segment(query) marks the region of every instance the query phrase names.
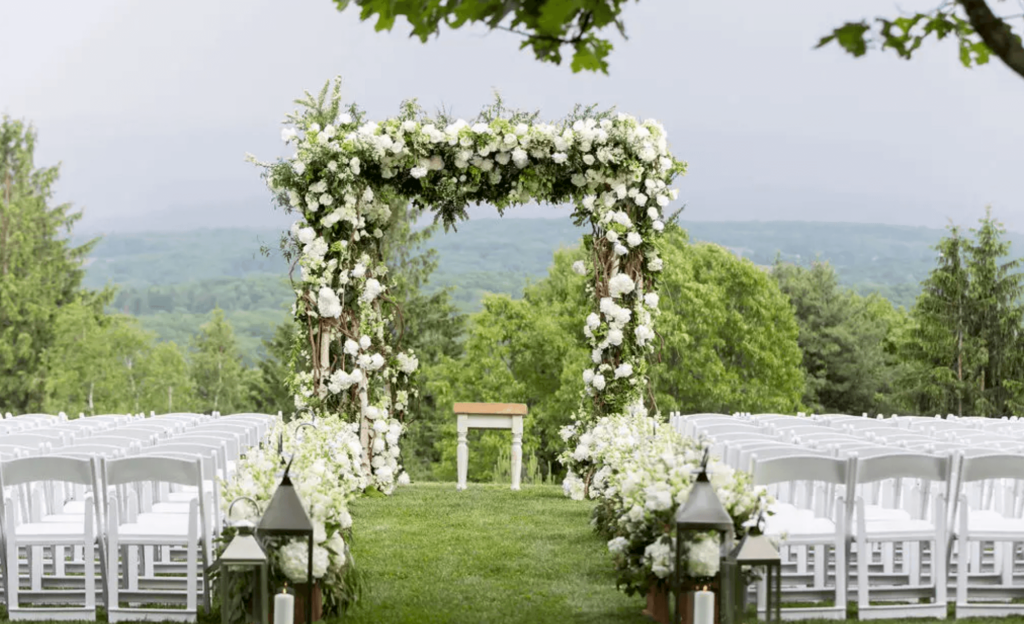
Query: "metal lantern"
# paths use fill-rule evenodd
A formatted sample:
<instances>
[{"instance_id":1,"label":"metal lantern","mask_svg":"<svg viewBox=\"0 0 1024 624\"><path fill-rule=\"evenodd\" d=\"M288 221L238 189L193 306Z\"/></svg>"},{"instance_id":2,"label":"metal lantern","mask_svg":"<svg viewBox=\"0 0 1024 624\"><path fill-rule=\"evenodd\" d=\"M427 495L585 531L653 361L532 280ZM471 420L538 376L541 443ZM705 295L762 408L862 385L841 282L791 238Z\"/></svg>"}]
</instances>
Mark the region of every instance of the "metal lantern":
<instances>
[{"instance_id":1,"label":"metal lantern","mask_svg":"<svg viewBox=\"0 0 1024 624\"><path fill-rule=\"evenodd\" d=\"M259 523L257 532L264 541L272 537L303 537L307 539L308 551L307 581L305 606L305 624L312 624L313 602L313 571L314 537L313 525L298 494L293 485L288 474L291 466L291 461L289 461L280 482Z\"/></svg>"},{"instance_id":2,"label":"metal lantern","mask_svg":"<svg viewBox=\"0 0 1024 624\"><path fill-rule=\"evenodd\" d=\"M733 568L737 571L736 584L737 598L734 602L735 615L741 616L744 612L746 590L738 576L744 566L759 570L763 585L759 584L757 595L756 610L759 616L763 610L765 621L771 624L781 622L781 556L772 542L764 533L765 518L762 512L755 524L731 554L729 558Z\"/></svg>"},{"instance_id":3,"label":"metal lantern","mask_svg":"<svg viewBox=\"0 0 1024 624\"><path fill-rule=\"evenodd\" d=\"M680 506L675 516L676 528L676 540L673 613L673 623L679 624L683 622L683 610L690 611L704 595L693 594L693 600L685 599L702 587L713 590L714 596L714 623L719 624L731 624L728 618L728 611L722 609L723 597L728 605L731 596L723 596L723 591L731 594L732 580L728 576L727 556L720 557L720 570L716 584L696 583L683 575L683 566L687 554L684 547L696 534L713 531L718 533L721 552L727 555L732 550L733 530L733 520L721 503L707 475L707 466L709 459L709 450L705 448L704 455L695 481L684 505ZM690 624L705 624L702 622L693 622Z\"/></svg>"},{"instance_id":4,"label":"metal lantern","mask_svg":"<svg viewBox=\"0 0 1024 624\"><path fill-rule=\"evenodd\" d=\"M214 564L223 571L248 572L252 574L249 584L253 589L251 609L249 620L252 624L268 624L269 610L268 604L269 582L269 561L263 546L254 534L255 525L246 519L232 523L237 532ZM220 583L220 589L222 597L222 624L229 624L229 610L223 606L227 604L227 592L231 590L229 584L222 579ZM243 497L233 500L227 509L229 519L233 506L240 501L249 501L259 513L258 503L249 497Z\"/></svg>"}]
</instances>

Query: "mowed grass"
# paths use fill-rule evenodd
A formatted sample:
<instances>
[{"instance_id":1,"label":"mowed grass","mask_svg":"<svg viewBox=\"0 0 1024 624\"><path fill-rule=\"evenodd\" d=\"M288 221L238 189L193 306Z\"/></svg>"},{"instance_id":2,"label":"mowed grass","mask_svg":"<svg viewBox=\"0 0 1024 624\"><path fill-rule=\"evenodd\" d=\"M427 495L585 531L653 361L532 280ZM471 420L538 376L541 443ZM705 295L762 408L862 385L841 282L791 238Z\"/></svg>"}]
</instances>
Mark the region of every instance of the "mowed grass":
<instances>
[{"instance_id":1,"label":"mowed grass","mask_svg":"<svg viewBox=\"0 0 1024 624\"><path fill-rule=\"evenodd\" d=\"M400 487L391 498L362 498L352 505L355 533L352 551L368 586L364 597L342 621L354 623L443 623L447 624L516 623L649 623L640 613L646 601L640 597L629 597L616 590L612 564L604 542L593 533L590 524L591 505L566 499L557 486L527 486L515 493L506 486L471 484L467 491L457 492L453 483L427 484Z\"/></svg>"},{"instance_id":2,"label":"mowed grass","mask_svg":"<svg viewBox=\"0 0 1024 624\"><path fill-rule=\"evenodd\" d=\"M589 523L592 504L566 500L557 486L525 486L521 492L511 492L507 486L471 484L468 491L456 492L454 483L426 483L399 488L392 497L368 497L357 500L352 507L356 533L351 549L367 586L361 601L344 617L327 624L525 624L570 623L635 624L651 622L640 614L645 602L642 597L629 597L616 590L612 564L603 541L594 534ZM1024 617L963 619L973 624L1024 624ZM937 620L876 620L877 624L937 624ZM219 623L216 613L199 617L202 624ZM0 624L6 624L6 610L0 606Z\"/></svg>"}]
</instances>

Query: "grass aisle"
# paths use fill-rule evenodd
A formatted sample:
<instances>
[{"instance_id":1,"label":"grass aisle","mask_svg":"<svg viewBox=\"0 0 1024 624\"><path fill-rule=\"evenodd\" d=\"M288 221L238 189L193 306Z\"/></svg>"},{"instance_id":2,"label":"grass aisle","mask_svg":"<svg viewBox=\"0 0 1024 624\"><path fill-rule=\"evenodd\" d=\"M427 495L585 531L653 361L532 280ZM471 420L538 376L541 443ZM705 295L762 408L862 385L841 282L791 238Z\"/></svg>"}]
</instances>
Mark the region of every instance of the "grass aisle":
<instances>
[{"instance_id":1,"label":"grass aisle","mask_svg":"<svg viewBox=\"0 0 1024 624\"><path fill-rule=\"evenodd\" d=\"M369 586L362 600L343 621L347 623L443 623L448 624L519 623L649 623L640 613L645 601L617 592L606 545L593 533L589 523L591 505L567 500L557 486L525 486L521 492L512 492L505 486L471 484L469 490L456 493L454 483L415 485L399 488L391 498L367 498L356 501L351 508L356 532L352 550Z\"/></svg>"}]
</instances>

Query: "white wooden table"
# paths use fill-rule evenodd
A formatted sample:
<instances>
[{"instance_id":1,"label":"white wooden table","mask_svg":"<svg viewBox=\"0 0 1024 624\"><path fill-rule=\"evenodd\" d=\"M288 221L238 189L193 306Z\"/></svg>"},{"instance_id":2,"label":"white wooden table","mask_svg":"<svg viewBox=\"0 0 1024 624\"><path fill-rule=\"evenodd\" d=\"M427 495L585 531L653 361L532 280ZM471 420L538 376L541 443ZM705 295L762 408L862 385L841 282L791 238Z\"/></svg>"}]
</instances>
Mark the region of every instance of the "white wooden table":
<instances>
[{"instance_id":1,"label":"white wooden table","mask_svg":"<svg viewBox=\"0 0 1024 624\"><path fill-rule=\"evenodd\" d=\"M469 429L512 429L511 470L511 490L520 490L522 451L523 417L527 414L527 406L523 404L493 403L454 403L454 412L457 418L458 443L457 450L457 464L458 474L457 491L466 489L468 466L468 451L467 438Z\"/></svg>"}]
</instances>

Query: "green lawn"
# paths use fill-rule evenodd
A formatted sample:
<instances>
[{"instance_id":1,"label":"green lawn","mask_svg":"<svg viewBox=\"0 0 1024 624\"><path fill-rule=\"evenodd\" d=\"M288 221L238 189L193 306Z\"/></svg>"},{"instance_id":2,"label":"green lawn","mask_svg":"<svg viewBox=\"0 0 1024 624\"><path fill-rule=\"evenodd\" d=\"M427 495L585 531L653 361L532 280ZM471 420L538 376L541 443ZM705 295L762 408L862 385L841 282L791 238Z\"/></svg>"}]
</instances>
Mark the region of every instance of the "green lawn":
<instances>
[{"instance_id":1,"label":"green lawn","mask_svg":"<svg viewBox=\"0 0 1024 624\"><path fill-rule=\"evenodd\" d=\"M605 544L593 533L589 523L591 505L567 500L556 486L525 486L521 492L511 492L507 486L472 484L465 492L456 492L454 483L414 485L398 489L391 498L362 498L352 506L356 535L352 547L357 564L365 573L368 593L343 621L354 623L412 623L443 622L447 624L579 622L608 623L641 623L650 621L639 614L645 603L641 597L630 598L617 590Z\"/></svg>"},{"instance_id":2,"label":"green lawn","mask_svg":"<svg viewBox=\"0 0 1024 624\"><path fill-rule=\"evenodd\" d=\"M592 531L589 522L591 504L566 500L557 486L525 486L521 492L511 492L506 485L471 484L468 491L456 492L454 483L427 483L399 488L391 498L375 497L360 498L352 507L356 533L351 549L368 587L363 599L342 619L330 624L474 624L649 623L640 613L645 601L639 597L631 598L616 590L611 563L604 544ZM973 624L1024 624L1024 617L1001 619L988 618L972 620ZM929 623L925 620L882 620L877 624ZM214 624L220 620L206 615L200 622ZM3 611L0 607L0 624L7 624Z\"/></svg>"}]
</instances>

